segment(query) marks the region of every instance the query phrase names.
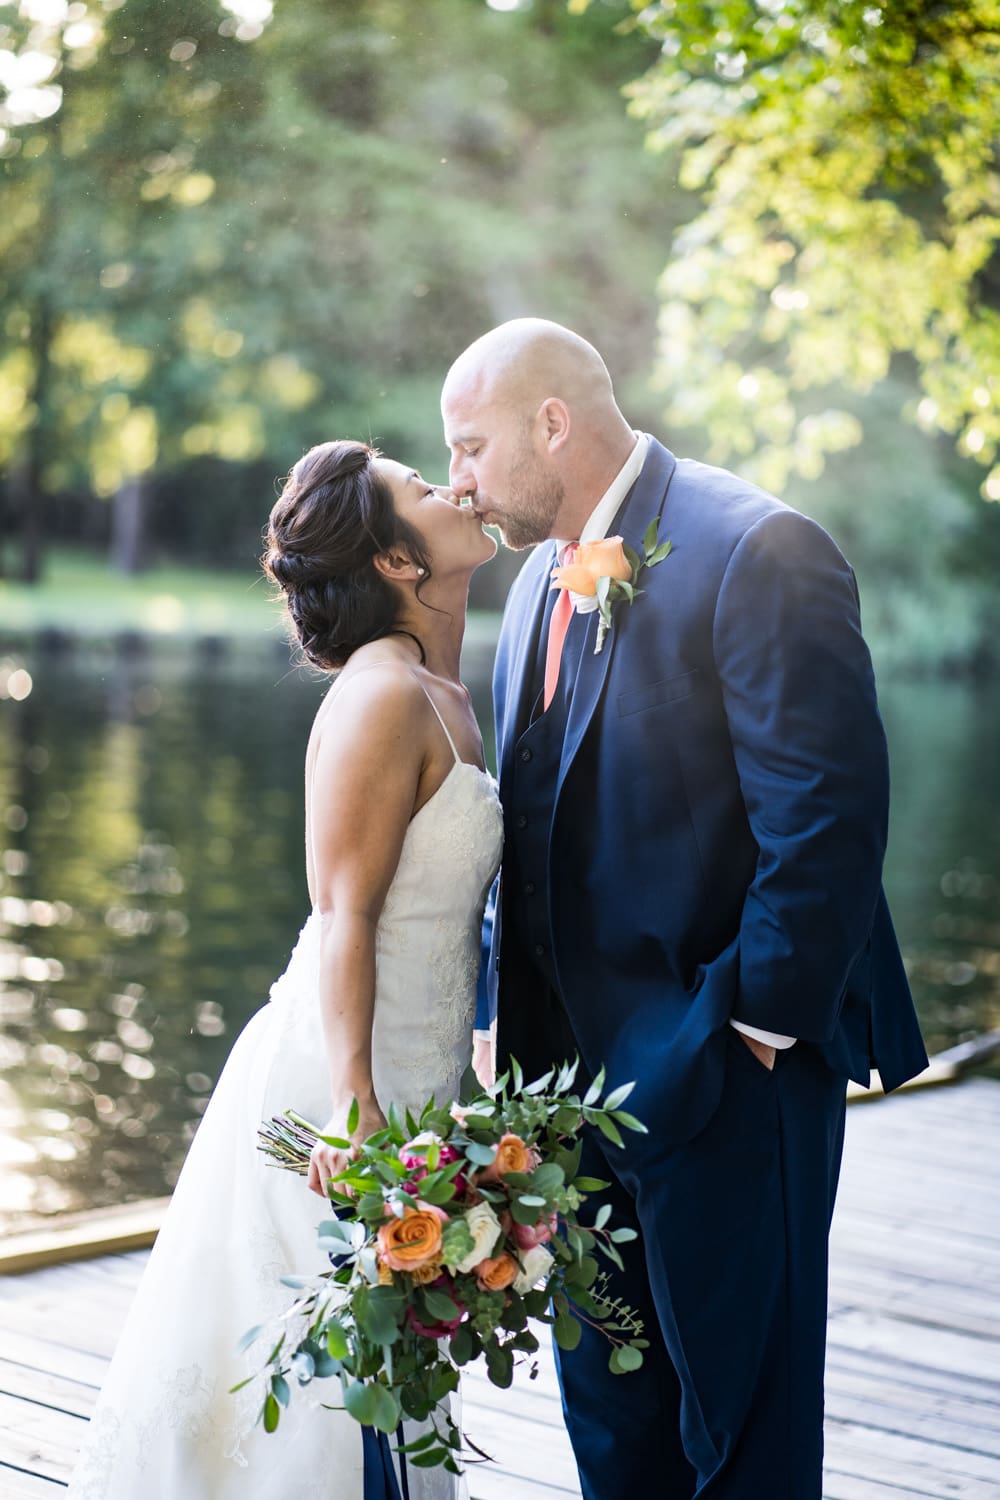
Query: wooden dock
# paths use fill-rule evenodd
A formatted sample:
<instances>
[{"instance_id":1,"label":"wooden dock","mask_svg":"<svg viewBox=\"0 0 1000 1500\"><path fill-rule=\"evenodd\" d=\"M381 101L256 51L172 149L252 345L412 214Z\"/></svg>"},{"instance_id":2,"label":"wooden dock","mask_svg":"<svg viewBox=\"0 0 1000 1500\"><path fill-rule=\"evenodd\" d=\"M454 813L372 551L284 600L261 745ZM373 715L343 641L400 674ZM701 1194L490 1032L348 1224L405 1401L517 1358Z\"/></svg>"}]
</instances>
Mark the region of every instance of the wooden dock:
<instances>
[{"instance_id":1,"label":"wooden dock","mask_svg":"<svg viewBox=\"0 0 1000 1500\"><path fill-rule=\"evenodd\" d=\"M950 1087L905 1094L849 1111L846 1154L833 1240L827 1391L827 1500L996 1500L1000 1495L1000 1082L979 1077ZM68 1479L82 1433L147 1252L135 1251L0 1277L0 1500L57 1499ZM550 1360L536 1382L499 1393L475 1372L465 1381L464 1426L497 1460L470 1472L470 1489L476 1500L535 1500L580 1497Z\"/></svg>"}]
</instances>

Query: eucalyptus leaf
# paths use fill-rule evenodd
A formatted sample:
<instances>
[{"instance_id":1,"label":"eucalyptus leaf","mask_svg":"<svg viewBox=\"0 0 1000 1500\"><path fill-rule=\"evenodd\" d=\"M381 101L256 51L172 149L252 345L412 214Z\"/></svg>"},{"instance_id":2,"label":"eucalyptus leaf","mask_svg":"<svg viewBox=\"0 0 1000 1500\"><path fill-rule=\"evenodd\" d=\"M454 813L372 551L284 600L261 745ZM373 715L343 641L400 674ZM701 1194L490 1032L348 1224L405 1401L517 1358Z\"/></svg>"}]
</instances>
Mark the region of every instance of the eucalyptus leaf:
<instances>
[{"instance_id":1,"label":"eucalyptus leaf","mask_svg":"<svg viewBox=\"0 0 1000 1500\"><path fill-rule=\"evenodd\" d=\"M290 1401L290 1390L286 1380L280 1375L274 1375L271 1380L271 1391L275 1398L281 1406L287 1408Z\"/></svg>"},{"instance_id":2,"label":"eucalyptus leaf","mask_svg":"<svg viewBox=\"0 0 1000 1500\"><path fill-rule=\"evenodd\" d=\"M349 1346L347 1334L341 1323L335 1319L330 1319L325 1328L327 1353L335 1360L340 1360L347 1356Z\"/></svg>"},{"instance_id":3,"label":"eucalyptus leaf","mask_svg":"<svg viewBox=\"0 0 1000 1500\"><path fill-rule=\"evenodd\" d=\"M599 1112L596 1116L596 1123L602 1134L614 1144L620 1147L624 1147L624 1141L615 1123L606 1115Z\"/></svg>"},{"instance_id":4,"label":"eucalyptus leaf","mask_svg":"<svg viewBox=\"0 0 1000 1500\"><path fill-rule=\"evenodd\" d=\"M545 1198L549 1198L563 1187L565 1182L565 1176L562 1168L554 1162L544 1162L531 1174L530 1181L531 1187L535 1192L543 1194Z\"/></svg>"},{"instance_id":5,"label":"eucalyptus leaf","mask_svg":"<svg viewBox=\"0 0 1000 1500\"><path fill-rule=\"evenodd\" d=\"M273 1394L269 1393L265 1400L263 1411L263 1425L267 1433L272 1433L277 1429L280 1419L280 1409L278 1403Z\"/></svg>"},{"instance_id":6,"label":"eucalyptus leaf","mask_svg":"<svg viewBox=\"0 0 1000 1500\"><path fill-rule=\"evenodd\" d=\"M566 1351L571 1351L579 1345L582 1335L582 1326L572 1314L568 1312L557 1317L554 1327L554 1335L559 1348Z\"/></svg>"},{"instance_id":7,"label":"eucalyptus leaf","mask_svg":"<svg viewBox=\"0 0 1000 1500\"><path fill-rule=\"evenodd\" d=\"M377 1429L388 1434L393 1433L400 1423L400 1412L398 1404L392 1393L382 1383L375 1383L371 1388L375 1392L372 1425Z\"/></svg>"},{"instance_id":8,"label":"eucalyptus leaf","mask_svg":"<svg viewBox=\"0 0 1000 1500\"><path fill-rule=\"evenodd\" d=\"M633 1091L636 1085L634 1081L621 1085L610 1092L605 1099L603 1107L609 1110L614 1110L621 1106Z\"/></svg>"},{"instance_id":9,"label":"eucalyptus leaf","mask_svg":"<svg viewBox=\"0 0 1000 1500\"><path fill-rule=\"evenodd\" d=\"M377 1386L362 1382L353 1382L344 1387L344 1406L351 1416L362 1425L374 1425L374 1418L378 1405Z\"/></svg>"},{"instance_id":10,"label":"eucalyptus leaf","mask_svg":"<svg viewBox=\"0 0 1000 1500\"><path fill-rule=\"evenodd\" d=\"M244 1333L238 1343L236 1352L240 1354L244 1353L256 1340L264 1330L264 1325L255 1325Z\"/></svg>"},{"instance_id":11,"label":"eucalyptus leaf","mask_svg":"<svg viewBox=\"0 0 1000 1500\"><path fill-rule=\"evenodd\" d=\"M605 1082L606 1072L603 1064L595 1076L583 1099L583 1105L592 1106L599 1100Z\"/></svg>"}]
</instances>

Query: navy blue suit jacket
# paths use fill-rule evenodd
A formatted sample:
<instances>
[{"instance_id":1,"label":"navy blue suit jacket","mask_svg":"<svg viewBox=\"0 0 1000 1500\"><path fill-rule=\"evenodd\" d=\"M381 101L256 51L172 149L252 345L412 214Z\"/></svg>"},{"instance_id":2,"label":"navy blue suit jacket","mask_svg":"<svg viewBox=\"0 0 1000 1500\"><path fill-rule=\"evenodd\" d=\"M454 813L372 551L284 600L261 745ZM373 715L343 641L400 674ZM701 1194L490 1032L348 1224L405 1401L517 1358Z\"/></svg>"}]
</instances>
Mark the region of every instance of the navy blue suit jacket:
<instances>
[{"instance_id":1,"label":"navy blue suit jacket","mask_svg":"<svg viewBox=\"0 0 1000 1500\"><path fill-rule=\"evenodd\" d=\"M926 1057L881 883L889 793L886 749L853 572L821 527L730 473L680 459L652 440L643 469L620 515L617 529L637 551L654 515L674 549L662 563L643 572L635 605L619 603L602 653L593 653L597 614L586 616L587 637L572 692L548 836L551 939L558 986L583 1057L592 1072L605 1062L611 1082L639 1081L629 1106L663 1139L690 1139L710 1117L721 1091L725 1036L730 1016L816 1047L833 1069L866 1085L873 1065L889 1089L924 1068ZM555 547L539 545L516 579L505 610L494 675L500 794L503 800L517 739L528 721L531 678ZM502 875L489 960L502 1054L517 1056L519 1039L529 1035L545 983L528 954L504 938Z\"/></svg>"}]
</instances>

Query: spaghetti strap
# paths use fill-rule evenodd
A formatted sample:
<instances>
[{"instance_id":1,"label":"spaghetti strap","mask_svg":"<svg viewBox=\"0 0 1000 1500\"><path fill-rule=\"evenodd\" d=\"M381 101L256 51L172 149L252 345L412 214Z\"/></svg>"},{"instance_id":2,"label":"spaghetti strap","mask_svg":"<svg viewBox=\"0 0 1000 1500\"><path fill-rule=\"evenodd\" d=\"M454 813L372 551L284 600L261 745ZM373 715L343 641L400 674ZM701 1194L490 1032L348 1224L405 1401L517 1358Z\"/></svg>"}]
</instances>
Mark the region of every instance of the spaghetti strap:
<instances>
[{"instance_id":1,"label":"spaghetti strap","mask_svg":"<svg viewBox=\"0 0 1000 1500\"><path fill-rule=\"evenodd\" d=\"M462 759L451 734L442 715L425 685L416 678L438 720L451 748L456 763L461 763Z\"/></svg>"}]
</instances>

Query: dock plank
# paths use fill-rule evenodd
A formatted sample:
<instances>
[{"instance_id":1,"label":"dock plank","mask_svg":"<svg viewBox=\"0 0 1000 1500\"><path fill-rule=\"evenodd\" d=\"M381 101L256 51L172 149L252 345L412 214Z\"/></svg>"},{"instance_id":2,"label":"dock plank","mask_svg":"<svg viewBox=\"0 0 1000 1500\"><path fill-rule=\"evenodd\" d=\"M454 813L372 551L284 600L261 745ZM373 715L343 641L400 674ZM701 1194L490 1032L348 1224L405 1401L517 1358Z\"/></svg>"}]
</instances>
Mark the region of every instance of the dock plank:
<instances>
[{"instance_id":1,"label":"dock plank","mask_svg":"<svg viewBox=\"0 0 1000 1500\"><path fill-rule=\"evenodd\" d=\"M1000 1493L1000 1175L996 1164L1000 1127L1000 1081L969 1078L956 1086L901 1095L850 1110L841 1190L831 1238L831 1289L827 1373L827 1457L823 1500L995 1500ZM5 1500L51 1500L63 1491L102 1373L149 1252L132 1251L0 1278L0 1495ZM499 1393L477 1369L463 1381L463 1421L470 1434L496 1461L468 1468L472 1500L579 1500L580 1490L564 1426L551 1353L543 1349L537 1382L520 1370L511 1391Z\"/></svg>"}]
</instances>

